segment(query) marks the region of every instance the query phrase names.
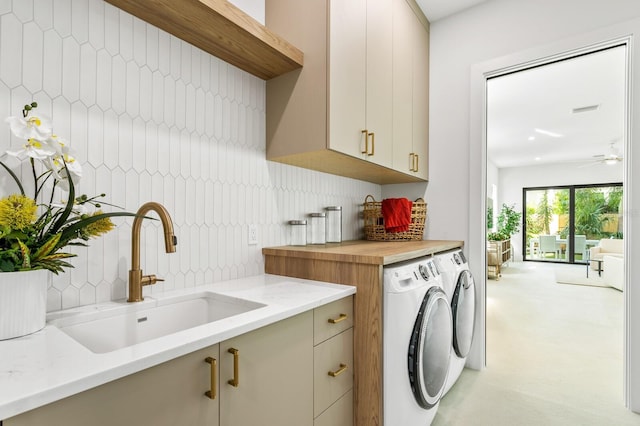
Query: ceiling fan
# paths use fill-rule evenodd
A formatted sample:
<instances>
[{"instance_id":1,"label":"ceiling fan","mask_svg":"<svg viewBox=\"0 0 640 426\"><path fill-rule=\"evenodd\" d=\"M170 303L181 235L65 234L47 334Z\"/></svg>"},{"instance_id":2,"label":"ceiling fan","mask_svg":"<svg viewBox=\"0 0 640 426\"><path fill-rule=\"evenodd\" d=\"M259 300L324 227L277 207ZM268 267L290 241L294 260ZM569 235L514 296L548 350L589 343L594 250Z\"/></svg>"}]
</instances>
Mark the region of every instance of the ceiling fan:
<instances>
[{"instance_id":1,"label":"ceiling fan","mask_svg":"<svg viewBox=\"0 0 640 426\"><path fill-rule=\"evenodd\" d=\"M585 167L597 164L601 164L612 165L617 164L623 160L622 156L618 154L618 150L615 147L615 142L611 142L609 152L606 154L601 154L593 155L593 160L589 163L583 166Z\"/></svg>"}]
</instances>

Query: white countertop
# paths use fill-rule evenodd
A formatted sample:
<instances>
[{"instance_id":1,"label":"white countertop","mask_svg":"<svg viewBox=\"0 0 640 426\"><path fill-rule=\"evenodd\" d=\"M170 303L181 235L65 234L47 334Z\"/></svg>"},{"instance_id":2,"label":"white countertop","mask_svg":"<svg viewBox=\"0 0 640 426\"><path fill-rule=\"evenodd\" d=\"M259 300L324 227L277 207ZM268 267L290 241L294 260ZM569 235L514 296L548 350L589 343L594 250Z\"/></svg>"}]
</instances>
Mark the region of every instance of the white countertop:
<instances>
[{"instance_id":1,"label":"white countertop","mask_svg":"<svg viewBox=\"0 0 640 426\"><path fill-rule=\"evenodd\" d=\"M220 342L356 293L355 287L299 279L267 274L222 282L171 292L152 297L146 296L143 302L128 304L124 301L90 305L49 314L47 325L42 331L21 338L0 341L0 420L5 419L161 363ZM92 352L49 323L55 321L80 318L84 315L118 309L125 305L133 309L151 307L165 297L208 291L261 303L267 306L235 316L203 325L106 353L98 354Z\"/></svg>"}]
</instances>

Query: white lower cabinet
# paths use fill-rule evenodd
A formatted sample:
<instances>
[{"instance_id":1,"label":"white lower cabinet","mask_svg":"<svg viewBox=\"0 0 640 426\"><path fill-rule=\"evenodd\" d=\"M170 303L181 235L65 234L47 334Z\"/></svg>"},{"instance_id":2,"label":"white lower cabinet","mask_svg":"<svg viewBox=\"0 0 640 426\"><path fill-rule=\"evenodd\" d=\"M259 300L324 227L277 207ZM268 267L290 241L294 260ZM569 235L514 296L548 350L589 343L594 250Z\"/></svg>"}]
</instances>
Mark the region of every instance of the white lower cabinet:
<instances>
[{"instance_id":1,"label":"white lower cabinet","mask_svg":"<svg viewBox=\"0 0 640 426\"><path fill-rule=\"evenodd\" d=\"M214 345L100 386L3 421L3 426L24 426L47 425L66 426L79 425L88 426L137 425L172 426L181 425L186 426L219 425L219 399L210 399L204 393L211 389L211 365L204 360L208 358L219 359L219 345Z\"/></svg>"},{"instance_id":2,"label":"white lower cabinet","mask_svg":"<svg viewBox=\"0 0 640 426\"><path fill-rule=\"evenodd\" d=\"M64 399L5 420L2 426L28 426L49 424L59 426L147 425L160 426L251 426L258 425L297 426L328 425L351 426L353 422L353 325L352 296L258 329ZM319 343L314 343L314 335L320 336Z\"/></svg>"},{"instance_id":3,"label":"white lower cabinet","mask_svg":"<svg viewBox=\"0 0 640 426\"><path fill-rule=\"evenodd\" d=\"M220 343L221 352L220 373L220 426L250 426L257 425L302 426L314 424L311 414L313 407L313 312L309 311L297 316ZM239 378L237 387L228 383L235 377ZM237 357L228 351L238 350ZM237 366L238 377L233 373Z\"/></svg>"}]
</instances>

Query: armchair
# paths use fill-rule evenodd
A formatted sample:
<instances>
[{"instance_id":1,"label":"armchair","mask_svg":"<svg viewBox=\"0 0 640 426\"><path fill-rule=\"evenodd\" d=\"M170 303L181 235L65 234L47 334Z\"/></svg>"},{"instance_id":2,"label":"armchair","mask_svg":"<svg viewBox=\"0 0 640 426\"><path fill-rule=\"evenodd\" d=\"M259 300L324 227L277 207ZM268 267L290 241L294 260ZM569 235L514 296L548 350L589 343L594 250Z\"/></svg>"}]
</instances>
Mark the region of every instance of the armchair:
<instances>
[{"instance_id":1,"label":"armchair","mask_svg":"<svg viewBox=\"0 0 640 426\"><path fill-rule=\"evenodd\" d=\"M590 266L592 270L597 270L598 268L597 262L594 262L594 260L598 260L602 261L605 255L610 256L616 257L623 258L623 239L601 239L597 246L590 248L589 252Z\"/></svg>"},{"instance_id":2,"label":"armchair","mask_svg":"<svg viewBox=\"0 0 640 426\"><path fill-rule=\"evenodd\" d=\"M623 258L607 254L603 256L603 278L606 284L621 291L624 291L624 262Z\"/></svg>"}]
</instances>

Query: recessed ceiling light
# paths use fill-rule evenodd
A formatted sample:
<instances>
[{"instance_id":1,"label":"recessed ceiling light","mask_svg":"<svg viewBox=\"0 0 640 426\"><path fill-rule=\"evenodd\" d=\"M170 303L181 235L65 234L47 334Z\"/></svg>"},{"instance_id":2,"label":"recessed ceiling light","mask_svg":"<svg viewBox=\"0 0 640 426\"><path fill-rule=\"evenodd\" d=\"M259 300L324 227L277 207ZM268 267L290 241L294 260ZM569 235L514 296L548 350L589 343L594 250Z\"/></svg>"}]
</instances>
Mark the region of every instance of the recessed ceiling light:
<instances>
[{"instance_id":1,"label":"recessed ceiling light","mask_svg":"<svg viewBox=\"0 0 640 426\"><path fill-rule=\"evenodd\" d=\"M537 133L552 137L557 138L565 137L561 134L549 131L542 129L535 128L534 131Z\"/></svg>"},{"instance_id":2,"label":"recessed ceiling light","mask_svg":"<svg viewBox=\"0 0 640 426\"><path fill-rule=\"evenodd\" d=\"M572 113L577 114L575 113L580 113L594 111L599 109L599 104L594 104L596 105L591 105L580 107L574 108L572 109Z\"/></svg>"}]
</instances>

